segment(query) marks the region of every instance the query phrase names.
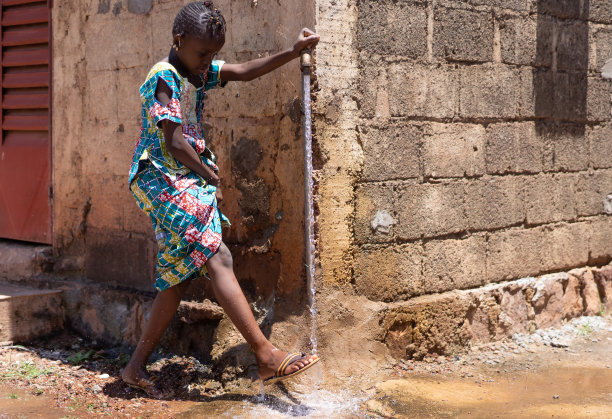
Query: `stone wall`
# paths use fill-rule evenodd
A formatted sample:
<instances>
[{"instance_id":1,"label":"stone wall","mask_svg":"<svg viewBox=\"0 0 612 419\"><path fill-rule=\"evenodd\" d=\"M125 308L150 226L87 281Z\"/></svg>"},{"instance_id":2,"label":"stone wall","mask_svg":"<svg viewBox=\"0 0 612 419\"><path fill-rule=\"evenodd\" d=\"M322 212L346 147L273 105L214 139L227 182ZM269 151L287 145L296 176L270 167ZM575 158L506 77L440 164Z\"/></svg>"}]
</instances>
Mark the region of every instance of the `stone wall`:
<instances>
[{"instance_id":1,"label":"stone wall","mask_svg":"<svg viewBox=\"0 0 612 419\"><path fill-rule=\"evenodd\" d=\"M603 200L612 190L610 83L601 80L600 69L611 54L609 43L612 32L612 2L606 0L562 1L525 0L407 1L349 1L330 4L321 1L318 27L334 46L318 50L319 118L316 134L326 159L320 171L320 259L325 283L352 283L357 293L376 301L401 302L420 295L480 287L486 284L610 262L612 249L607 239L612 231L612 220L604 211Z\"/></svg>"},{"instance_id":2,"label":"stone wall","mask_svg":"<svg viewBox=\"0 0 612 419\"><path fill-rule=\"evenodd\" d=\"M150 67L168 54L171 44L171 27L176 12L189 1L147 0L90 0L56 2L53 11L54 47L53 143L55 272L60 275L74 275L99 284L151 291L156 247L149 219L138 208L127 186L127 176L140 125L140 104L138 89ZM223 210L233 222L232 230L225 232L224 241L232 248L238 275L246 290L268 298L273 294L302 294L304 280L302 235L303 225L302 161L299 102L300 72L297 60L282 68L251 83L234 82L209 94L206 111L209 144L218 156L222 177L225 181ZM215 3L229 22L226 43L218 58L231 62L240 62L266 55L292 46L301 28L306 25L314 26L314 5L295 0L284 2L281 9L276 3L220 0Z\"/></svg>"}]
</instances>

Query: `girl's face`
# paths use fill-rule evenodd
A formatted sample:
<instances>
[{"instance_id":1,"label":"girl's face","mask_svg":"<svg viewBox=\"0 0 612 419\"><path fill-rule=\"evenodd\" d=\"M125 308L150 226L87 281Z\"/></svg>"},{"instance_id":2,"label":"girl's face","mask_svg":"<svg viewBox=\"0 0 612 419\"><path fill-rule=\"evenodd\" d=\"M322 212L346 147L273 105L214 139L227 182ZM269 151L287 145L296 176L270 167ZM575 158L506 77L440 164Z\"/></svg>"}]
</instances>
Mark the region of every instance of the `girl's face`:
<instances>
[{"instance_id":1,"label":"girl's face","mask_svg":"<svg viewBox=\"0 0 612 419\"><path fill-rule=\"evenodd\" d=\"M174 39L176 45L180 45L178 55L181 62L192 75L206 74L211 63L215 56L224 44L224 39L216 39L209 35L202 37L197 37L190 34L183 35L185 36L176 35Z\"/></svg>"}]
</instances>

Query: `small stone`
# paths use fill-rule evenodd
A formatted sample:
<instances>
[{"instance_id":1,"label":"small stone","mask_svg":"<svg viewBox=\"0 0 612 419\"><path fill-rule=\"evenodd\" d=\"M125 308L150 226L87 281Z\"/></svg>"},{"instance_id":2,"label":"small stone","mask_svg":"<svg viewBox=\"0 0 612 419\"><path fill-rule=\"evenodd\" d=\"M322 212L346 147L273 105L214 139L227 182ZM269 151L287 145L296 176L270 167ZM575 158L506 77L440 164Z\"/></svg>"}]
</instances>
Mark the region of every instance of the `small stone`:
<instances>
[{"instance_id":1,"label":"small stone","mask_svg":"<svg viewBox=\"0 0 612 419\"><path fill-rule=\"evenodd\" d=\"M106 379L109 378L109 374L103 373L105 374L101 374L97 377L99 378L102 379Z\"/></svg>"},{"instance_id":2,"label":"small stone","mask_svg":"<svg viewBox=\"0 0 612 419\"><path fill-rule=\"evenodd\" d=\"M551 346L558 348L564 348L569 346L570 345L566 342L560 340L556 340L551 342Z\"/></svg>"},{"instance_id":3,"label":"small stone","mask_svg":"<svg viewBox=\"0 0 612 419\"><path fill-rule=\"evenodd\" d=\"M96 394L100 393L102 390L102 389L99 385L95 384L92 388L92 391Z\"/></svg>"},{"instance_id":4,"label":"small stone","mask_svg":"<svg viewBox=\"0 0 612 419\"><path fill-rule=\"evenodd\" d=\"M604 79L608 79L612 78L612 59L606 63L602 70L602 77L604 77ZM603 204L604 202L604 212L607 214L612 214L612 195L607 195L604 199Z\"/></svg>"},{"instance_id":5,"label":"small stone","mask_svg":"<svg viewBox=\"0 0 612 419\"><path fill-rule=\"evenodd\" d=\"M217 390L221 388L223 386L218 381L210 380L206 382L205 387L206 390Z\"/></svg>"},{"instance_id":6,"label":"small stone","mask_svg":"<svg viewBox=\"0 0 612 419\"><path fill-rule=\"evenodd\" d=\"M553 395L553 399L559 399L559 395Z\"/></svg>"}]
</instances>

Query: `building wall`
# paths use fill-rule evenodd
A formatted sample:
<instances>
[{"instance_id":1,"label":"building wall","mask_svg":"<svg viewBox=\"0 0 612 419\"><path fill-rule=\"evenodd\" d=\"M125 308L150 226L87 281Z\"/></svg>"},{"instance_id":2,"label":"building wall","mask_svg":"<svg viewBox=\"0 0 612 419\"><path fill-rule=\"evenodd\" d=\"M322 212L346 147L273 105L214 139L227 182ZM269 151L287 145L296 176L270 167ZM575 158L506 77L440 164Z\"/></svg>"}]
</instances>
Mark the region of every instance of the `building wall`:
<instances>
[{"instance_id":1,"label":"building wall","mask_svg":"<svg viewBox=\"0 0 612 419\"><path fill-rule=\"evenodd\" d=\"M272 3L242 0L217 2L228 22L229 34L220 58L240 62L290 46L302 25L315 25L322 38L315 55L314 106L314 155L316 199L320 342L329 359L345 359L344 347L369 348L373 360L383 359L386 351L405 354L407 336L429 342L416 352L441 351L440 341L473 312L472 294L489 296L486 284L610 262L612 224L602 202L612 188L610 84L600 78L600 68L611 56L612 0L555 1L541 0L390 1L350 0ZM148 219L138 210L127 187L127 172L138 133L140 107L137 89L150 66L169 51L172 19L183 1L111 1L57 2L54 11L54 248L56 273L74 273L98 284L150 290L156 249ZM218 155L226 185L223 209L235 224L225 237L233 251L238 277L248 294L267 297L275 293L293 296L295 303L276 311L273 339L304 339L304 319L292 317L304 308L302 161L299 98L299 69L297 61L252 83L234 83L211 93L206 109L213 148ZM431 294L468 289L459 309L450 310ZM123 319L132 339L139 334L147 301L140 311ZM407 329L423 332L422 338Z\"/></svg>"},{"instance_id":2,"label":"building wall","mask_svg":"<svg viewBox=\"0 0 612 419\"><path fill-rule=\"evenodd\" d=\"M527 0L403 1L348 0L334 3L319 2L318 27L325 41L317 53L319 87L316 131L321 157L319 172L319 220L321 276L326 284L347 283L359 294L377 301L404 301L420 295L480 287L486 284L589 265L602 265L612 260L612 248L607 239L612 231L612 220L604 211L603 198L612 191L610 83L601 80L600 69L612 55L609 47L612 33L612 2L606 0L562 1Z\"/></svg>"},{"instance_id":3,"label":"building wall","mask_svg":"<svg viewBox=\"0 0 612 419\"><path fill-rule=\"evenodd\" d=\"M127 176L140 125L140 104L138 89L150 67L169 53L171 42L171 28L176 12L189 1L149 0L89 0L56 2L53 12L54 38L53 156L54 210L54 249L57 273L74 273L96 283L151 291L156 248L149 219L136 205L127 184ZM225 87L211 92L206 107L209 144L218 157L225 185L222 209L233 222L232 230L224 232L224 240L232 249L238 276L247 290L268 297L273 294L293 294L303 289L303 182L300 119L300 71L297 59L283 68L250 83L232 82ZM314 6L308 2L286 1L280 8L278 3L222 0L214 3L224 15L228 24L226 43L218 58L231 62L240 62L267 55L292 46L301 28L314 25Z\"/></svg>"}]
</instances>

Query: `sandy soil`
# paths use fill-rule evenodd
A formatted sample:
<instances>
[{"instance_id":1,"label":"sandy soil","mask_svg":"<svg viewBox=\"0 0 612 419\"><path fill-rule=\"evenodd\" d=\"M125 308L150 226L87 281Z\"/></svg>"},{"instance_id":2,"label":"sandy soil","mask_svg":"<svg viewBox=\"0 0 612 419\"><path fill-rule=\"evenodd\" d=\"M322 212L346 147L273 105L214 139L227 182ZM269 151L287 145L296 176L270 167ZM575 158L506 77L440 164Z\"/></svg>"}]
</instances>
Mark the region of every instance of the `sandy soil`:
<instances>
[{"instance_id":1,"label":"sandy soil","mask_svg":"<svg viewBox=\"0 0 612 419\"><path fill-rule=\"evenodd\" d=\"M61 336L23 346L0 346L0 418L80 418L100 416L121 417L165 417L185 418L208 417L394 417L552 417L612 417L612 316L602 317L583 317L561 326L470 349L467 353L448 357L429 357L422 361L401 361L374 376L356 377L340 385L328 375L333 374L323 362L296 383L274 386L263 391L255 382L251 388L236 389L230 384L217 381L209 365L204 365L194 358L156 354L157 360L151 367L151 372L159 377L167 393L167 400L155 400L124 385L118 377L128 355L117 349L105 349L74 336Z\"/></svg>"}]
</instances>

